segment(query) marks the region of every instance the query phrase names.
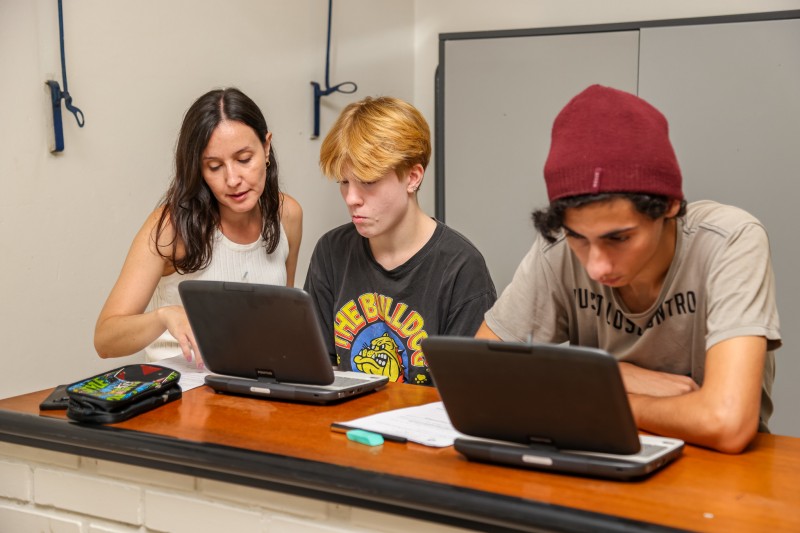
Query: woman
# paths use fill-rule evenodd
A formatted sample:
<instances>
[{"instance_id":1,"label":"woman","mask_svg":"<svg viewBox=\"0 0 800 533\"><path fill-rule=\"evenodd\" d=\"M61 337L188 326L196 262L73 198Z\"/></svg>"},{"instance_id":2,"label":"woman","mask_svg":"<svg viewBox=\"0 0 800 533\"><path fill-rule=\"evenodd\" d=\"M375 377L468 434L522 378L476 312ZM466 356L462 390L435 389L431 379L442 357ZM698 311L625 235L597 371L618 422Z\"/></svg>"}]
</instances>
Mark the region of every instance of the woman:
<instances>
[{"instance_id":1,"label":"woman","mask_svg":"<svg viewBox=\"0 0 800 533\"><path fill-rule=\"evenodd\" d=\"M271 143L272 135L258 106L238 89L213 90L199 98L185 114L176 149L175 175L161 205L150 215L134 239L119 277L98 318L95 333L95 348L102 358L126 356L144 349L147 361L154 361L182 353L187 360L203 364L177 290L178 283L187 279L205 279L293 285L302 230L302 209L296 201L279 190L277 164Z\"/></svg>"}]
</instances>

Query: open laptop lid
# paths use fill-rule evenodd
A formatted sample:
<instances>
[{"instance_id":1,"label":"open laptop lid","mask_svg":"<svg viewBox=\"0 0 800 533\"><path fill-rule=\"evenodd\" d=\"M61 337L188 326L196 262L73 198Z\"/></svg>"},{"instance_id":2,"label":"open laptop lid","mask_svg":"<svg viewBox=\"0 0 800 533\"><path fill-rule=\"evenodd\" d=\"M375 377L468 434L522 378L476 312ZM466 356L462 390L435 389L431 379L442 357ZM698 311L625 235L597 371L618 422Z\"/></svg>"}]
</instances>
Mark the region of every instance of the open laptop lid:
<instances>
[{"instance_id":1,"label":"open laptop lid","mask_svg":"<svg viewBox=\"0 0 800 533\"><path fill-rule=\"evenodd\" d=\"M187 280L179 284L179 293L206 367L217 375L207 376L205 383L218 391L279 399L309 401L323 403L347 398L377 389L388 381L386 377L349 373L345 379L338 378L334 384L335 375L310 296L303 290L284 286L200 280Z\"/></svg>"},{"instance_id":2,"label":"open laptop lid","mask_svg":"<svg viewBox=\"0 0 800 533\"><path fill-rule=\"evenodd\" d=\"M528 345L449 337L433 337L422 341L422 346L435 383L454 427L468 436L455 440L455 449L470 459L521 467L616 479L632 479L652 473L680 455L685 444L679 439L639 435L631 411L616 361L609 353L600 350L558 345Z\"/></svg>"},{"instance_id":3,"label":"open laptop lid","mask_svg":"<svg viewBox=\"0 0 800 533\"><path fill-rule=\"evenodd\" d=\"M179 283L179 293L206 367L214 373L245 378L324 385L332 383L334 379L333 368L308 294L301 290L282 286L259 284L196 280L189 280Z\"/></svg>"},{"instance_id":4,"label":"open laptop lid","mask_svg":"<svg viewBox=\"0 0 800 533\"><path fill-rule=\"evenodd\" d=\"M434 380L454 427L467 435L518 443L548 445L556 448L622 454L633 454L640 450L640 441L616 360L609 353L596 349L559 345L531 345L449 337L433 337L423 340L422 346Z\"/></svg>"}]
</instances>

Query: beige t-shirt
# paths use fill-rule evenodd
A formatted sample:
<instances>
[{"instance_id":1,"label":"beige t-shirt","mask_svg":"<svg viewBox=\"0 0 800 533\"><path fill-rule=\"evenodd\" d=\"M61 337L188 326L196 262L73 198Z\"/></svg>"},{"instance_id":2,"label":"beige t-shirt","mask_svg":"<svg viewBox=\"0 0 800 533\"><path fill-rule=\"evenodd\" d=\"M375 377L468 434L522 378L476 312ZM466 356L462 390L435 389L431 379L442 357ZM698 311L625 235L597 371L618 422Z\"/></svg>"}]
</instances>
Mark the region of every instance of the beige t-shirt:
<instances>
[{"instance_id":1,"label":"beige t-shirt","mask_svg":"<svg viewBox=\"0 0 800 533\"><path fill-rule=\"evenodd\" d=\"M716 343L738 336L764 336L768 342L768 354L764 372L760 430L764 431L772 410L771 389L774 378L774 350L781 346L774 280L766 231L757 219L743 210L709 201L688 204L686 216L678 220L676 252L658 298L651 308L641 313L633 313L628 310L616 290L591 280L562 237L552 244L541 238L537 240L518 268L512 281L485 316L488 325L502 340L522 342L532 339L540 342L563 343L601 348L613 354L616 358L648 369L690 376L699 384L703 383L706 351Z\"/></svg>"}]
</instances>

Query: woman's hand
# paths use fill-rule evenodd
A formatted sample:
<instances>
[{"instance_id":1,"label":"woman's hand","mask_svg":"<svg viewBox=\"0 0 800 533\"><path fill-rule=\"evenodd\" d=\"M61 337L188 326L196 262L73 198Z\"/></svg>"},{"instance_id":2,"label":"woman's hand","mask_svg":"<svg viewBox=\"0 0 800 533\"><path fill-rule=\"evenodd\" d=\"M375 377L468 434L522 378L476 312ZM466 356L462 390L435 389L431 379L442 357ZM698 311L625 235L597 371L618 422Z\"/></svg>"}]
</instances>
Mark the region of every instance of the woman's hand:
<instances>
[{"instance_id":1,"label":"woman's hand","mask_svg":"<svg viewBox=\"0 0 800 533\"><path fill-rule=\"evenodd\" d=\"M162 307L157 310L157 314L165 329L178 341L183 355L187 362L194 360L198 368L203 368L204 364L185 311L183 307L175 305Z\"/></svg>"}]
</instances>

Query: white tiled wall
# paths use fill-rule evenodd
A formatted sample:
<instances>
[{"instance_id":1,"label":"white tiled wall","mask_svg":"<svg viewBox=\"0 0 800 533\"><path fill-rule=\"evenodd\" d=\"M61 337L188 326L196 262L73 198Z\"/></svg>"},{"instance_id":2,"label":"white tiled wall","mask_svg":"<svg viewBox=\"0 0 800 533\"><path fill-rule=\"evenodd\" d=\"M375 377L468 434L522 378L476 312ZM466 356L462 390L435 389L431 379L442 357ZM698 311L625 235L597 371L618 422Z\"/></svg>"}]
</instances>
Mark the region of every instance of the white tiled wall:
<instances>
[{"instance_id":1,"label":"white tiled wall","mask_svg":"<svg viewBox=\"0 0 800 533\"><path fill-rule=\"evenodd\" d=\"M50 532L55 533L145 533L153 532L222 533L294 533L397 532L420 531L435 533L454 533L462 530L413 519L265 490L60 453L0 442L0 533Z\"/></svg>"}]
</instances>

